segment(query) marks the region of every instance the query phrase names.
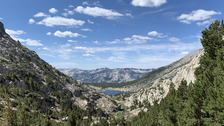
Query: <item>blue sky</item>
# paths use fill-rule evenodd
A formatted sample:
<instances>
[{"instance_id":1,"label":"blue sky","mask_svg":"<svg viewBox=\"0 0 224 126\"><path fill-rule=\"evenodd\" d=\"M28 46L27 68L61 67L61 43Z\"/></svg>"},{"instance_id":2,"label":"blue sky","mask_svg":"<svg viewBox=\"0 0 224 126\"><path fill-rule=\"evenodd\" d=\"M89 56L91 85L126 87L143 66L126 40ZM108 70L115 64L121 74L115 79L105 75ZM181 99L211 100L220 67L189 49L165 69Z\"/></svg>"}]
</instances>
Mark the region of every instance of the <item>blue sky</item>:
<instances>
[{"instance_id":1,"label":"blue sky","mask_svg":"<svg viewBox=\"0 0 224 126\"><path fill-rule=\"evenodd\" d=\"M79 0L1 0L0 11L0 21L4 23L7 33L30 49L35 51L39 56L56 68L69 68L92 69L105 67L112 68L157 68L173 62L181 58L194 50L202 48L200 41L201 31L213 21L217 19L219 20L223 19L224 7L224 0L164 0L91 0L87 1Z\"/></svg>"}]
</instances>

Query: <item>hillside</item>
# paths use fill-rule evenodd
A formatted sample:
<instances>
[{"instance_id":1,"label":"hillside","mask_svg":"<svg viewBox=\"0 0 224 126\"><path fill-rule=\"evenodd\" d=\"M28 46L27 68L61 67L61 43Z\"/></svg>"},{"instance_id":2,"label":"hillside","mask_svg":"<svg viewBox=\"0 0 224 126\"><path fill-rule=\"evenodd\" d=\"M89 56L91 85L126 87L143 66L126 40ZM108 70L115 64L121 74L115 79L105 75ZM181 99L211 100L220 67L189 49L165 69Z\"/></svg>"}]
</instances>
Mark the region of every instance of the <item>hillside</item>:
<instances>
[{"instance_id":1,"label":"hillside","mask_svg":"<svg viewBox=\"0 0 224 126\"><path fill-rule=\"evenodd\" d=\"M127 68L118 68L114 69L104 68L100 68L92 70L87 70L75 69L72 68L68 69L59 69L60 71L69 76L75 79L84 83L119 83L131 81L135 80L141 77L147 73L152 71L154 69L145 69Z\"/></svg>"},{"instance_id":2,"label":"hillside","mask_svg":"<svg viewBox=\"0 0 224 126\"><path fill-rule=\"evenodd\" d=\"M146 82L150 82L151 87L144 88L134 93L129 97L124 102L125 105L130 107L133 106L133 109L136 101L141 104L149 103L149 104L153 105L154 101L159 101L167 95L169 91L170 84L173 83L175 89L178 89L179 85L180 85L182 80L186 80L188 85L190 82L194 83L195 79L194 73L196 69L199 65L200 58L204 53L205 52L201 49L193 52L189 54L183 58L165 67L158 69L162 69L164 70L159 72L153 77L149 76L149 78ZM144 77L145 81L147 80Z\"/></svg>"},{"instance_id":3,"label":"hillside","mask_svg":"<svg viewBox=\"0 0 224 126\"><path fill-rule=\"evenodd\" d=\"M3 125L5 121L7 124L9 120L7 120L9 115L14 116L24 116L24 113L31 117L26 119L28 120L30 125L32 124L39 125L43 125L45 119L55 120L64 124L67 119L72 120L80 121L75 124L80 124L84 123L87 124L91 122L90 117L83 121L83 116L89 116L89 117L97 115L103 117L119 110L119 106L114 102L110 99L98 93L86 86L79 83L75 80L62 73L44 61L34 52L25 47L19 42L12 39L5 31L3 24L0 21L0 108L1 112L0 117L0 123L3 117ZM15 113L7 111L11 106ZM23 115L15 114L22 112ZM111 106L104 106L105 103ZM78 115L75 117L72 116L73 114ZM34 113L32 116L29 114ZM69 118L67 116L71 115ZM100 101L104 100L104 102ZM5 117L7 114L7 118Z\"/></svg>"},{"instance_id":4,"label":"hillside","mask_svg":"<svg viewBox=\"0 0 224 126\"><path fill-rule=\"evenodd\" d=\"M197 64L200 58L200 57L203 53L202 49L199 50L197 50L189 54L177 61L170 64L166 66L161 67L150 72L146 74L140 78L133 81L122 83L88 83L88 85L91 85L100 87L105 88L111 90L117 90L135 92L139 90L152 86L155 82L161 81L165 81L172 80L176 82L174 83L180 83L180 82L183 78L187 80L188 80L188 82L194 81L194 69L199 65ZM187 66L192 66L193 64L193 69L192 67L188 68L184 68Z\"/></svg>"},{"instance_id":5,"label":"hillside","mask_svg":"<svg viewBox=\"0 0 224 126\"><path fill-rule=\"evenodd\" d=\"M175 89L179 86L174 83L166 84L170 87L166 97L162 99L154 99L156 100L153 104L153 106L151 106L147 103L148 112L141 112L138 117L129 123L129 125L133 126L137 125L141 126L150 125L169 125L181 126L185 125L206 126L223 125L224 123L223 117L224 113L223 109L224 107L224 100L223 96L224 88L224 77L223 79L224 71L224 64L223 60L224 52L224 22L216 20L209 27L202 31L202 37L201 42L203 46L204 54L200 58L199 65L194 72L195 80L194 82L189 84L187 81L183 80L180 84L178 89ZM153 92L143 92L143 95L149 95ZM138 100L136 104L139 108ZM145 105L140 104L141 107ZM160 102L157 101L160 100Z\"/></svg>"}]
</instances>

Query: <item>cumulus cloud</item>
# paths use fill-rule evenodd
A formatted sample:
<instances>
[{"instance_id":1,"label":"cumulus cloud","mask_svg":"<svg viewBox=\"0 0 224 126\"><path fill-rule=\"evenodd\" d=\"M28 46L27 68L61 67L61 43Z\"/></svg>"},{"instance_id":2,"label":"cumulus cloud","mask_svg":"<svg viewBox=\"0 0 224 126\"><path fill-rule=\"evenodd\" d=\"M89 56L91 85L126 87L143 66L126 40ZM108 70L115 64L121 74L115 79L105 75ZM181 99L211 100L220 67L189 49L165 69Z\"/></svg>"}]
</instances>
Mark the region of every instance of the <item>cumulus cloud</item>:
<instances>
[{"instance_id":1,"label":"cumulus cloud","mask_svg":"<svg viewBox=\"0 0 224 126\"><path fill-rule=\"evenodd\" d=\"M25 42L27 44L25 45L34 46L43 46L43 45L40 41L40 40L27 39L23 39L19 38L17 39L21 42Z\"/></svg>"},{"instance_id":2,"label":"cumulus cloud","mask_svg":"<svg viewBox=\"0 0 224 126\"><path fill-rule=\"evenodd\" d=\"M97 17L103 17L107 19L115 19L119 17L124 16L124 15L115 11L111 10L98 7L87 7L85 8L81 6L77 6L79 7L75 8L75 11L79 13L81 13L92 16Z\"/></svg>"},{"instance_id":3,"label":"cumulus cloud","mask_svg":"<svg viewBox=\"0 0 224 126\"><path fill-rule=\"evenodd\" d=\"M66 16L71 15L75 14L74 13L74 11L73 10L63 9L67 12L62 13L62 15L66 17Z\"/></svg>"},{"instance_id":4,"label":"cumulus cloud","mask_svg":"<svg viewBox=\"0 0 224 126\"><path fill-rule=\"evenodd\" d=\"M137 35L132 35L131 37L127 37L122 39L123 40L117 39L116 39L112 41L109 41L106 43L111 44L123 43L130 44L137 44L144 43L150 40L153 40L153 38L147 36Z\"/></svg>"},{"instance_id":5,"label":"cumulus cloud","mask_svg":"<svg viewBox=\"0 0 224 126\"><path fill-rule=\"evenodd\" d=\"M85 21L73 19L74 18L66 18L57 16L55 17L47 17L45 18L41 21L36 24L39 24L44 25L48 27L59 26L71 26L69 27L78 26L82 26L85 22Z\"/></svg>"},{"instance_id":6,"label":"cumulus cloud","mask_svg":"<svg viewBox=\"0 0 224 126\"><path fill-rule=\"evenodd\" d=\"M171 37L170 36L169 41L173 42L177 42L181 40L180 39L175 37Z\"/></svg>"},{"instance_id":7,"label":"cumulus cloud","mask_svg":"<svg viewBox=\"0 0 224 126\"><path fill-rule=\"evenodd\" d=\"M35 23L35 20L33 19L29 19L29 24L31 24Z\"/></svg>"},{"instance_id":8,"label":"cumulus cloud","mask_svg":"<svg viewBox=\"0 0 224 126\"><path fill-rule=\"evenodd\" d=\"M27 44L25 45L34 46L43 46L43 45L40 41L40 40L27 39L23 39L18 36L23 34L27 33L21 30L12 30L6 29L6 31L12 38L21 42L25 42Z\"/></svg>"},{"instance_id":9,"label":"cumulus cloud","mask_svg":"<svg viewBox=\"0 0 224 126\"><path fill-rule=\"evenodd\" d=\"M158 7L166 3L168 1L166 0L132 0L131 4L134 6L147 7Z\"/></svg>"},{"instance_id":10,"label":"cumulus cloud","mask_svg":"<svg viewBox=\"0 0 224 126\"><path fill-rule=\"evenodd\" d=\"M199 10L195 10L188 14L181 14L181 15L177 17L177 21L178 20L183 23L187 24L191 24L191 22L196 21L201 21L206 20L211 18L212 16L221 14L221 12L217 12L212 10L208 10L198 9Z\"/></svg>"},{"instance_id":11,"label":"cumulus cloud","mask_svg":"<svg viewBox=\"0 0 224 126\"><path fill-rule=\"evenodd\" d=\"M45 47L41 48L44 50L51 50L49 48Z\"/></svg>"},{"instance_id":12,"label":"cumulus cloud","mask_svg":"<svg viewBox=\"0 0 224 126\"><path fill-rule=\"evenodd\" d=\"M92 31L92 30L88 28L85 28L81 29L81 31Z\"/></svg>"},{"instance_id":13,"label":"cumulus cloud","mask_svg":"<svg viewBox=\"0 0 224 126\"><path fill-rule=\"evenodd\" d=\"M51 36L51 32L47 32L48 37L50 34Z\"/></svg>"},{"instance_id":14,"label":"cumulus cloud","mask_svg":"<svg viewBox=\"0 0 224 126\"><path fill-rule=\"evenodd\" d=\"M74 33L70 31L66 31L62 32L60 31L56 31L54 34L54 36L59 37L63 37L64 38L68 36L72 38L73 37L77 37L82 36L82 35L78 33Z\"/></svg>"},{"instance_id":15,"label":"cumulus cloud","mask_svg":"<svg viewBox=\"0 0 224 126\"><path fill-rule=\"evenodd\" d=\"M156 31L152 31L147 33L149 34L147 35L152 36L162 38L168 37L169 36L162 34L164 33L159 33Z\"/></svg>"},{"instance_id":16,"label":"cumulus cloud","mask_svg":"<svg viewBox=\"0 0 224 126\"><path fill-rule=\"evenodd\" d=\"M50 11L49 12L53 14L55 14L59 11L57 9L53 8L52 8L48 10Z\"/></svg>"},{"instance_id":17,"label":"cumulus cloud","mask_svg":"<svg viewBox=\"0 0 224 126\"><path fill-rule=\"evenodd\" d=\"M34 17L45 17L50 16L43 13L44 12L40 12L36 14L35 13Z\"/></svg>"},{"instance_id":18,"label":"cumulus cloud","mask_svg":"<svg viewBox=\"0 0 224 126\"><path fill-rule=\"evenodd\" d=\"M144 43L148 41L148 40L152 40L154 39L146 36L137 35L133 35L130 37L124 38L123 41L128 44L139 43Z\"/></svg>"},{"instance_id":19,"label":"cumulus cloud","mask_svg":"<svg viewBox=\"0 0 224 126\"><path fill-rule=\"evenodd\" d=\"M25 39L24 42L26 42L27 45L32 46L43 46L43 45L39 40Z\"/></svg>"},{"instance_id":20,"label":"cumulus cloud","mask_svg":"<svg viewBox=\"0 0 224 126\"><path fill-rule=\"evenodd\" d=\"M109 43L107 44L116 44L121 42L121 40L120 39L116 39L112 41L107 42Z\"/></svg>"},{"instance_id":21,"label":"cumulus cloud","mask_svg":"<svg viewBox=\"0 0 224 126\"><path fill-rule=\"evenodd\" d=\"M8 33L10 36L14 37L17 37L18 35L25 34L25 32L21 30L11 30L7 29L5 30L7 34Z\"/></svg>"}]
</instances>

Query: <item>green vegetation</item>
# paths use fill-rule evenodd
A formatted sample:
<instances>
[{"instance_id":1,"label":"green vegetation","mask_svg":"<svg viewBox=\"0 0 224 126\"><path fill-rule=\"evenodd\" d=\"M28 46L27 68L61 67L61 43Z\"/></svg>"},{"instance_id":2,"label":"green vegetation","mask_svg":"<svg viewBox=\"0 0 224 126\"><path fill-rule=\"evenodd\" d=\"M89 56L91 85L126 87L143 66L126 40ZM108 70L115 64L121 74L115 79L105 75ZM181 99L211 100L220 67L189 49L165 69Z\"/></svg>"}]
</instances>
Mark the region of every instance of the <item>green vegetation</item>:
<instances>
[{"instance_id":1,"label":"green vegetation","mask_svg":"<svg viewBox=\"0 0 224 126\"><path fill-rule=\"evenodd\" d=\"M88 113L77 106L73 105L72 104L71 98L69 97L65 94L58 93L58 97L61 97L60 106L60 111L59 111L55 108L51 107L51 103L50 99L42 98L39 94L28 91L30 90L25 90L21 88L9 88L4 85L0 84L0 95L1 101L5 101L4 106L0 106L0 111L4 114L0 115L0 123L5 125L8 126L20 126L41 125L56 125L57 123L57 126L70 124L73 126L78 126L82 124L88 125L92 122L90 118L83 120L84 115L85 116L90 117L89 113ZM63 118L69 117L68 118L68 122L66 122L67 119L63 121ZM58 124L56 121L57 119L59 122ZM70 104L71 106L68 105Z\"/></svg>"},{"instance_id":2,"label":"green vegetation","mask_svg":"<svg viewBox=\"0 0 224 126\"><path fill-rule=\"evenodd\" d=\"M200 65L195 72L196 80L194 84L192 82L188 87L186 81L182 81L181 85L177 91L173 88L173 84L170 85L170 90L166 98L165 98L158 104L155 102L153 107L151 107L150 111L146 113L142 113L137 117L132 120L128 125L135 126L145 126L145 124L152 126L177 126L190 125L201 126L208 125L215 126L213 125L219 126L224 125L224 119L223 121L224 113L224 61L224 42L223 38L224 34L224 25L223 21L216 21L209 26L209 27L202 31L202 37L201 42L204 48L204 54L200 60Z\"/></svg>"}]
</instances>

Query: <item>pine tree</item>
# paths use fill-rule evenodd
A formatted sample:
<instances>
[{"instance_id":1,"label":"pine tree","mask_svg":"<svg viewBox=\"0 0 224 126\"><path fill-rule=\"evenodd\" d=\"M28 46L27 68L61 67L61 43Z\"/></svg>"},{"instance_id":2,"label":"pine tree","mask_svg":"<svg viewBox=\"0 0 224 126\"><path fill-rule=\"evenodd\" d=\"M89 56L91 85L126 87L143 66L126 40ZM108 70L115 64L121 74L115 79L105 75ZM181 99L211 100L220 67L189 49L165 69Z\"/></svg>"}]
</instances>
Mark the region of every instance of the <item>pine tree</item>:
<instances>
[{"instance_id":1,"label":"pine tree","mask_svg":"<svg viewBox=\"0 0 224 126\"><path fill-rule=\"evenodd\" d=\"M217 64L223 61L217 61L217 56L219 51L223 48L224 44L222 38L224 34L223 20L220 26L220 21L216 21L210 25L208 29L207 28L203 31L202 32L202 37L201 42L203 46L205 54L201 57L200 62L200 66L195 70L196 81L191 90L189 93L188 98L187 104L185 110L184 109L186 119L186 123L190 125L199 125L199 126L207 124L210 125L217 124L218 120L216 118L214 113L221 111L217 109L215 104L219 104L217 102L218 97L217 93L219 92L223 92L224 91L221 87L222 84L220 80L218 81L219 76L216 75L214 71L218 71ZM220 91L216 90L219 88ZM222 100L224 100L223 97Z\"/></svg>"},{"instance_id":2,"label":"pine tree","mask_svg":"<svg viewBox=\"0 0 224 126\"><path fill-rule=\"evenodd\" d=\"M11 102L7 97L6 101L5 110L3 114L5 115L3 115L4 119L4 125L7 126L16 126L17 125L16 122L16 116L12 109L12 103Z\"/></svg>"}]
</instances>

